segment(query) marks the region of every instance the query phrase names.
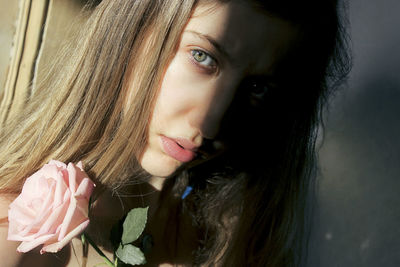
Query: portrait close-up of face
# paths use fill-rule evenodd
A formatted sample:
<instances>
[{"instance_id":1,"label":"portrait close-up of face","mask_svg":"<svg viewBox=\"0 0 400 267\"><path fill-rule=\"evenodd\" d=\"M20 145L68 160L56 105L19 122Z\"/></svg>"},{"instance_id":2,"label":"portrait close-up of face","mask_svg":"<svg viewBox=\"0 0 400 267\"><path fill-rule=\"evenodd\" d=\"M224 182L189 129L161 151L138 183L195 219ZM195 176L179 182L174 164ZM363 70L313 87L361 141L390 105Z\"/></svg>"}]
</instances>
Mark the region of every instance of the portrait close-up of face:
<instances>
[{"instance_id":1,"label":"portrait close-up of face","mask_svg":"<svg viewBox=\"0 0 400 267\"><path fill-rule=\"evenodd\" d=\"M201 4L195 9L182 34L177 51L167 68L162 81L152 116L149 128L148 142L141 159L141 165L148 172L154 176L165 177L171 174L184 163L189 162L196 157L196 152L203 143L204 139L213 139L217 136L221 122L244 79L250 83L242 94L242 101L249 106L256 105L255 101L261 101L266 96L266 92L273 82L274 66L294 41L296 32L293 26L288 22L280 18L269 16L246 3L238 1L231 1L226 3ZM240 125L239 119L236 123Z\"/></svg>"},{"instance_id":2,"label":"portrait close-up of face","mask_svg":"<svg viewBox=\"0 0 400 267\"><path fill-rule=\"evenodd\" d=\"M309 222L308 206L313 196L313 188L317 172L317 138L323 124L323 111L330 97L345 79L349 71L350 59L347 50L345 7L340 0L311 1L281 0L119 0L45 1L20 0L11 10L8 24L13 30L7 50L10 61L0 59L0 71L9 69L0 98L0 227L0 258L7 258L6 266L22 267L29 266L95 266L105 263L109 266L141 265L145 266L298 267L306 259Z\"/></svg>"}]
</instances>

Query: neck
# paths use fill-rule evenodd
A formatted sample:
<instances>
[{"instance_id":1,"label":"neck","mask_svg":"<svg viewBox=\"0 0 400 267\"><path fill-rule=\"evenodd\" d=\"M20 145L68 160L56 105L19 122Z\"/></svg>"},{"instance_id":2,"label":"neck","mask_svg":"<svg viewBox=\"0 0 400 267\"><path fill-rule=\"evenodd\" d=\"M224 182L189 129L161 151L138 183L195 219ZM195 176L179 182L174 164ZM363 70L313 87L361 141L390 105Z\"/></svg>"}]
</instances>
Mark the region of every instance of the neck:
<instances>
[{"instance_id":1,"label":"neck","mask_svg":"<svg viewBox=\"0 0 400 267\"><path fill-rule=\"evenodd\" d=\"M168 178L152 176L147 183L155 189L159 191L161 191L165 183L165 182Z\"/></svg>"}]
</instances>

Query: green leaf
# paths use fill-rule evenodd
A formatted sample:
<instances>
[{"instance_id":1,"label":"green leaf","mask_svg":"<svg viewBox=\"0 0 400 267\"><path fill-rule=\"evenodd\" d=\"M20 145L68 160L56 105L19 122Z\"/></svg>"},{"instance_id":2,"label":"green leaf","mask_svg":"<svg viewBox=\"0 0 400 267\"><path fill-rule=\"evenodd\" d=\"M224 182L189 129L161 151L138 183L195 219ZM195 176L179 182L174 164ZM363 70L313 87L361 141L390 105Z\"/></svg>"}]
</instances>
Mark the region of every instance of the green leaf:
<instances>
[{"instance_id":1,"label":"green leaf","mask_svg":"<svg viewBox=\"0 0 400 267\"><path fill-rule=\"evenodd\" d=\"M123 232L121 240L123 245L129 244L130 243L138 239L145 227L147 220L148 207L144 208L137 208L133 209L128 213L126 218L123 224Z\"/></svg>"},{"instance_id":2,"label":"green leaf","mask_svg":"<svg viewBox=\"0 0 400 267\"><path fill-rule=\"evenodd\" d=\"M116 252L116 256L123 262L127 264L135 265L139 265L147 263L146 262L145 257L142 251L137 247L129 244L124 246L125 245L120 244L120 245Z\"/></svg>"}]
</instances>

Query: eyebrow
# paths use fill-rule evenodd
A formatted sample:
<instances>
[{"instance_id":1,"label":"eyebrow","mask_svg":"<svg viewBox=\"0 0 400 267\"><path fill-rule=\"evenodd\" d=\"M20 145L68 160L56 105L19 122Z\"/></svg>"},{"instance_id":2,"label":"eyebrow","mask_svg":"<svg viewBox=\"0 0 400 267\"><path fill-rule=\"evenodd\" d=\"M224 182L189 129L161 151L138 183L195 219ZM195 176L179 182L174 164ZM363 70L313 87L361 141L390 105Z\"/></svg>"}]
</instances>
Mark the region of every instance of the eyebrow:
<instances>
[{"instance_id":1,"label":"eyebrow","mask_svg":"<svg viewBox=\"0 0 400 267\"><path fill-rule=\"evenodd\" d=\"M221 55L225 57L230 64L234 67L237 67L239 62L233 59L233 57L228 52L226 48L215 39L212 37L206 34L191 30L187 30L184 32L190 33L211 44ZM275 73L271 73L269 72L265 74L255 74L249 76L253 76L264 77L264 79L271 82L275 84L278 83L278 80Z\"/></svg>"},{"instance_id":2,"label":"eyebrow","mask_svg":"<svg viewBox=\"0 0 400 267\"><path fill-rule=\"evenodd\" d=\"M215 47L218 52L222 55L232 64L234 64L234 61L230 54L227 51L225 47L212 37L206 34L205 34L190 30L189 30L185 32L191 33L204 40L205 40Z\"/></svg>"}]
</instances>

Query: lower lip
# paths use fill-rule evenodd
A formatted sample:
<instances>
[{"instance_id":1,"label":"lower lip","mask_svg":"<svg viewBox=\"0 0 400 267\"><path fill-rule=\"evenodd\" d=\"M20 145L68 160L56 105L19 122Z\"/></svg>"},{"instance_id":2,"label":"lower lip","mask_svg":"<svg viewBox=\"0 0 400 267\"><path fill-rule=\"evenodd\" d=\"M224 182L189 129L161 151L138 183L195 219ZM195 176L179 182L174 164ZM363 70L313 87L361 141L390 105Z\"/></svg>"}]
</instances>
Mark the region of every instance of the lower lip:
<instances>
[{"instance_id":1,"label":"lower lip","mask_svg":"<svg viewBox=\"0 0 400 267\"><path fill-rule=\"evenodd\" d=\"M161 136L161 141L164 152L173 158L181 162L188 162L192 160L193 160L196 155L193 151L187 150L178 145L174 140L164 136Z\"/></svg>"}]
</instances>

